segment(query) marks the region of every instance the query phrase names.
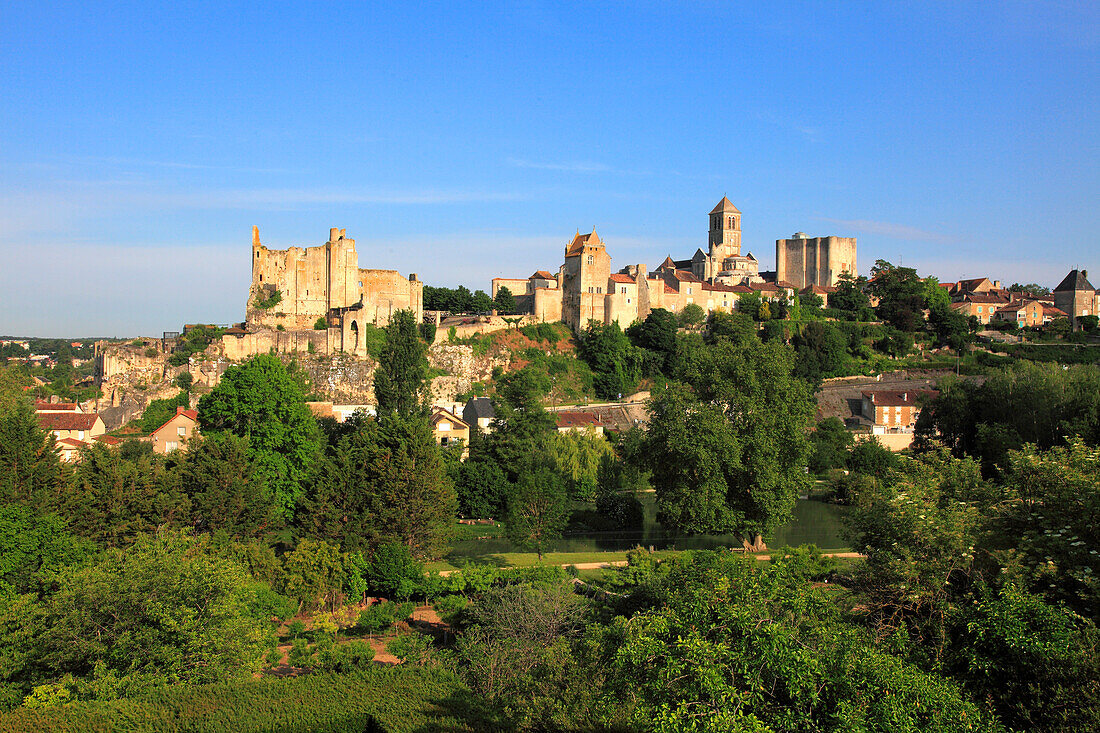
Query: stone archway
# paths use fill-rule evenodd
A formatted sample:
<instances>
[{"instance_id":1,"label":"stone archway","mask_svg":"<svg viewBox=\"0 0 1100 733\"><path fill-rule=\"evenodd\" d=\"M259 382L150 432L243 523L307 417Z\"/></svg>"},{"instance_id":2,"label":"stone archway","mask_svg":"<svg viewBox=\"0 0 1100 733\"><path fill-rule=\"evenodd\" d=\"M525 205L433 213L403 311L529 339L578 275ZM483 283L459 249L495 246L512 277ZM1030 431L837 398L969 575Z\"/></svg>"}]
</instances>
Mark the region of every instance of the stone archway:
<instances>
[{"instance_id":1,"label":"stone archway","mask_svg":"<svg viewBox=\"0 0 1100 733\"><path fill-rule=\"evenodd\" d=\"M349 331L352 343L352 353L357 353L360 346L360 336L358 324L354 319L351 322Z\"/></svg>"}]
</instances>

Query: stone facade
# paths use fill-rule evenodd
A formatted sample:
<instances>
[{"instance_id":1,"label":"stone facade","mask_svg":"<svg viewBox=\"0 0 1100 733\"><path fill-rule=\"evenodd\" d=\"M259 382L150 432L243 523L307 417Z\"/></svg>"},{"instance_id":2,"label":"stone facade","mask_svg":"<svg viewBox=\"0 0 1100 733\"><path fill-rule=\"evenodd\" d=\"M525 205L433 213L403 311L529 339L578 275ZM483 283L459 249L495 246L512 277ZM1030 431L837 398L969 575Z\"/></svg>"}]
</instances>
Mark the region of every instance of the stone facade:
<instances>
[{"instance_id":1,"label":"stone facade","mask_svg":"<svg viewBox=\"0 0 1100 733\"><path fill-rule=\"evenodd\" d=\"M257 228L253 227L252 252L252 278L246 310L248 332L282 329L289 331L311 331L318 320L324 318L328 324L325 353L340 351L361 355L366 354L361 332L363 325L385 326L396 310L411 310L418 324L423 316L423 286L414 273L406 279L396 271L359 268L355 240L346 237L346 230L332 228L328 243L313 247L292 247L285 250L270 250L261 244ZM279 301L267 307L260 307L261 302L272 300L277 291L280 297Z\"/></svg>"},{"instance_id":2,"label":"stone facade","mask_svg":"<svg viewBox=\"0 0 1100 733\"><path fill-rule=\"evenodd\" d=\"M541 322L562 321L579 332L591 321L606 323L617 322L623 327L647 317L652 309L659 308L677 312L690 304L697 304L706 311L733 311L742 295L764 285L756 258L751 253L741 254L741 212L724 196L709 214L708 251L698 249L691 259L674 261L669 257L651 272L644 264L630 265L612 273L611 259L603 242L595 230L588 234L577 233L565 249L564 262L557 275L541 270L527 278L498 278L491 281L494 295L501 286L508 286L517 297L521 310ZM773 293L760 293L766 297L792 296L794 291L784 284Z\"/></svg>"},{"instance_id":3,"label":"stone facade","mask_svg":"<svg viewBox=\"0 0 1100 733\"><path fill-rule=\"evenodd\" d=\"M841 273L857 274L856 254L857 239L833 236L819 237L810 237L799 231L792 238L776 240L776 280L790 282L797 290L812 285L828 287L837 285Z\"/></svg>"},{"instance_id":4,"label":"stone facade","mask_svg":"<svg viewBox=\"0 0 1100 733\"><path fill-rule=\"evenodd\" d=\"M1078 320L1081 316L1100 315L1100 293L1087 281L1087 271L1073 269L1063 280L1053 292L1054 306L1069 316L1074 330L1079 329Z\"/></svg>"}]
</instances>

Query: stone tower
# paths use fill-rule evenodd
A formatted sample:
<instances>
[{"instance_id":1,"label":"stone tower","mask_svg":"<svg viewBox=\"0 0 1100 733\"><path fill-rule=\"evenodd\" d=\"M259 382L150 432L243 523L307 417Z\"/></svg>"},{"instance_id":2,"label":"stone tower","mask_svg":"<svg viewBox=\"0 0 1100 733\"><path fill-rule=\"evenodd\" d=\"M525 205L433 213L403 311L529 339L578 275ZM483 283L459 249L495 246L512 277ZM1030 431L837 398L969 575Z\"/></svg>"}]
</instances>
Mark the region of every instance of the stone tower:
<instances>
[{"instance_id":1,"label":"stone tower","mask_svg":"<svg viewBox=\"0 0 1100 733\"><path fill-rule=\"evenodd\" d=\"M710 213L709 242L708 262L704 278L708 280L716 276L728 258L739 257L741 253L741 213L725 195Z\"/></svg>"},{"instance_id":2,"label":"stone tower","mask_svg":"<svg viewBox=\"0 0 1100 733\"><path fill-rule=\"evenodd\" d=\"M610 273L610 257L594 228L592 233L583 235L578 232L570 244L566 247L565 260L561 270L562 284L562 320L577 331L583 330L590 319L603 323L605 319L605 299Z\"/></svg>"},{"instance_id":3,"label":"stone tower","mask_svg":"<svg viewBox=\"0 0 1100 733\"><path fill-rule=\"evenodd\" d=\"M776 240L776 280L790 282L797 290L813 285L825 287L836 286L841 274L847 273L854 276L857 272L856 254L857 250L857 238L829 236L821 237L810 237L800 231L788 239Z\"/></svg>"}]
</instances>

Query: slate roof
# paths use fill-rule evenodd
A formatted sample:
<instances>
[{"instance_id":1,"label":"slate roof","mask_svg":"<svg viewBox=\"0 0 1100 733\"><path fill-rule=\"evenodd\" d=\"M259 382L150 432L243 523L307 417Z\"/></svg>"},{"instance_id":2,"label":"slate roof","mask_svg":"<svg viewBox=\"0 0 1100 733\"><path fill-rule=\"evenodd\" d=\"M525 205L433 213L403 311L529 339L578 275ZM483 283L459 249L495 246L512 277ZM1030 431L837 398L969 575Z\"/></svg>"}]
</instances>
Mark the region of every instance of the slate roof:
<instances>
[{"instance_id":1,"label":"slate roof","mask_svg":"<svg viewBox=\"0 0 1100 733\"><path fill-rule=\"evenodd\" d=\"M483 418L487 418L491 419L496 417L494 408L490 399L486 397L477 397L470 400L465 407L463 411L463 419L475 420Z\"/></svg>"},{"instance_id":2,"label":"slate roof","mask_svg":"<svg viewBox=\"0 0 1100 733\"><path fill-rule=\"evenodd\" d=\"M1086 290L1093 291L1095 290L1087 279L1084 271L1075 269L1070 272L1056 288L1053 292L1062 292Z\"/></svg>"}]
</instances>

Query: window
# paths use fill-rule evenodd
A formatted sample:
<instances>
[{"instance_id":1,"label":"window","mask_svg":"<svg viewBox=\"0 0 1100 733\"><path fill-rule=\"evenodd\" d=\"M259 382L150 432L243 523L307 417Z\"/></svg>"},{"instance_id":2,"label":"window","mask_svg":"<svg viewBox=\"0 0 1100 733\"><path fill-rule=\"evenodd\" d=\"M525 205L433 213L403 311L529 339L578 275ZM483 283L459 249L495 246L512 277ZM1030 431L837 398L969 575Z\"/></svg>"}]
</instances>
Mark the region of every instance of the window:
<instances>
[{"instance_id":1,"label":"window","mask_svg":"<svg viewBox=\"0 0 1100 733\"><path fill-rule=\"evenodd\" d=\"M590 255L587 258L587 264L592 265L594 262L594 256Z\"/></svg>"},{"instance_id":2,"label":"window","mask_svg":"<svg viewBox=\"0 0 1100 733\"><path fill-rule=\"evenodd\" d=\"M981 306L977 306L977 313L981 314L982 312L983 314L983 307Z\"/></svg>"},{"instance_id":3,"label":"window","mask_svg":"<svg viewBox=\"0 0 1100 733\"><path fill-rule=\"evenodd\" d=\"M631 304L631 299L629 298L627 298L626 301L627 304Z\"/></svg>"},{"instance_id":4,"label":"window","mask_svg":"<svg viewBox=\"0 0 1100 733\"><path fill-rule=\"evenodd\" d=\"M358 287L360 287L360 289L363 285L362 281L358 281Z\"/></svg>"},{"instance_id":5,"label":"window","mask_svg":"<svg viewBox=\"0 0 1100 733\"><path fill-rule=\"evenodd\" d=\"M181 426L177 427L177 435L180 437L185 437L186 435L186 429L184 426Z\"/></svg>"},{"instance_id":6,"label":"window","mask_svg":"<svg viewBox=\"0 0 1100 733\"><path fill-rule=\"evenodd\" d=\"M78 439L83 441L84 437L84 431L79 429L78 434Z\"/></svg>"},{"instance_id":7,"label":"window","mask_svg":"<svg viewBox=\"0 0 1100 733\"><path fill-rule=\"evenodd\" d=\"M627 290L626 286L622 286L621 289L621 294L626 294Z\"/></svg>"},{"instance_id":8,"label":"window","mask_svg":"<svg viewBox=\"0 0 1100 733\"><path fill-rule=\"evenodd\" d=\"M692 288L689 286L687 290L687 292L690 296L692 293Z\"/></svg>"},{"instance_id":9,"label":"window","mask_svg":"<svg viewBox=\"0 0 1100 733\"><path fill-rule=\"evenodd\" d=\"M170 452L174 451L178 449L178 443L176 442L170 441L165 443L165 451Z\"/></svg>"},{"instance_id":10,"label":"window","mask_svg":"<svg viewBox=\"0 0 1100 733\"><path fill-rule=\"evenodd\" d=\"M588 287L588 293L593 293L594 291L593 287L589 286L591 287Z\"/></svg>"},{"instance_id":11,"label":"window","mask_svg":"<svg viewBox=\"0 0 1100 733\"><path fill-rule=\"evenodd\" d=\"M596 291L598 294L602 294L602 286L597 286L596 289Z\"/></svg>"},{"instance_id":12,"label":"window","mask_svg":"<svg viewBox=\"0 0 1100 733\"><path fill-rule=\"evenodd\" d=\"M441 431L450 431L452 428L452 424L446 421L442 421L438 424L437 429Z\"/></svg>"}]
</instances>

